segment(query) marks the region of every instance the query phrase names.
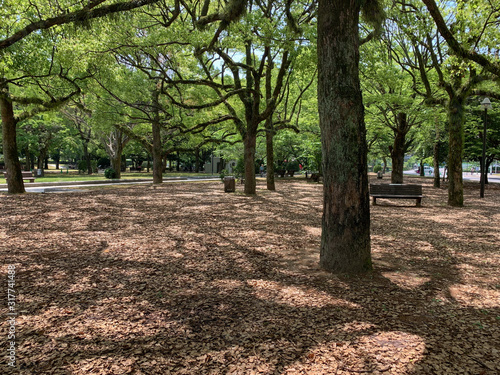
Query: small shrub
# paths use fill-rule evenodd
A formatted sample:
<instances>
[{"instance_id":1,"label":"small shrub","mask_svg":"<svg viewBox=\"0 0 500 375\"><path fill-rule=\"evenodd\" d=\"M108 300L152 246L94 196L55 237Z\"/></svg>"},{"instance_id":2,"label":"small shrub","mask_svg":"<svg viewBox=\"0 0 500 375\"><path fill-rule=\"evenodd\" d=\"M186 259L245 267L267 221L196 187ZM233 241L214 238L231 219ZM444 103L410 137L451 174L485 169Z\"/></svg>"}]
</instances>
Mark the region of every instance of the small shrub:
<instances>
[{"instance_id":1,"label":"small shrub","mask_svg":"<svg viewBox=\"0 0 500 375\"><path fill-rule=\"evenodd\" d=\"M86 160L80 160L79 162L78 160L78 165L77 165L79 173L82 172L86 172L88 168L87 169L87 164Z\"/></svg>"},{"instance_id":2,"label":"small shrub","mask_svg":"<svg viewBox=\"0 0 500 375\"><path fill-rule=\"evenodd\" d=\"M376 173L380 171L382 171L382 169L383 169L381 164L376 164L373 169L373 172Z\"/></svg>"},{"instance_id":3,"label":"small shrub","mask_svg":"<svg viewBox=\"0 0 500 375\"><path fill-rule=\"evenodd\" d=\"M104 176L109 179L113 179L117 177L116 171L112 168L107 168L104 173Z\"/></svg>"},{"instance_id":4,"label":"small shrub","mask_svg":"<svg viewBox=\"0 0 500 375\"><path fill-rule=\"evenodd\" d=\"M223 180L224 182L224 178L229 175L229 173L227 169L224 169L220 172L219 176L222 182Z\"/></svg>"}]
</instances>

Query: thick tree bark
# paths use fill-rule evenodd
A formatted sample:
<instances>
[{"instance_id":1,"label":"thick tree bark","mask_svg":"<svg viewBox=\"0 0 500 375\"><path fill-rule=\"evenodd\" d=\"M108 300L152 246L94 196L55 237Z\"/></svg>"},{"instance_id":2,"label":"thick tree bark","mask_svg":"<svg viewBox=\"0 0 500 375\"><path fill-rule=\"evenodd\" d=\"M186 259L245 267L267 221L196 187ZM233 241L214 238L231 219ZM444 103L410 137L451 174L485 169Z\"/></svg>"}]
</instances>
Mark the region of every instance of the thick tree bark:
<instances>
[{"instance_id":1,"label":"thick tree bark","mask_svg":"<svg viewBox=\"0 0 500 375\"><path fill-rule=\"evenodd\" d=\"M320 0L318 15L318 61L319 65L318 98L322 144L324 187L324 206L320 258L320 266L329 271L339 273L347 272L352 273L367 271L372 269L370 245L370 217L368 188L366 131L364 121L364 113L359 78L359 42L358 27L360 2L356 0Z\"/></svg>"},{"instance_id":2,"label":"thick tree bark","mask_svg":"<svg viewBox=\"0 0 500 375\"><path fill-rule=\"evenodd\" d=\"M248 134L248 132L243 141L244 143L244 174L245 178L244 193L247 194L256 194L255 166L256 137L256 134Z\"/></svg>"},{"instance_id":3,"label":"thick tree bark","mask_svg":"<svg viewBox=\"0 0 500 375\"><path fill-rule=\"evenodd\" d=\"M18 157L18 153L16 135L16 128L17 122L14 115L13 106L11 101L0 95L0 110L2 122L3 146L3 152L6 171L8 175L7 183L8 185L8 193L15 194L20 194L25 193L24 183L22 177L21 165Z\"/></svg>"},{"instance_id":4,"label":"thick tree bark","mask_svg":"<svg viewBox=\"0 0 500 375\"><path fill-rule=\"evenodd\" d=\"M121 151L120 153L116 152L118 153L110 158L111 166L114 170L116 174L116 178L119 179L121 178L121 173L122 159L122 155Z\"/></svg>"},{"instance_id":5,"label":"thick tree bark","mask_svg":"<svg viewBox=\"0 0 500 375\"><path fill-rule=\"evenodd\" d=\"M161 184L163 181L163 165L162 158L161 135L161 129L159 117L159 91L155 89L153 92L153 104L154 116L152 124L152 132L153 142L152 147L153 169L153 184Z\"/></svg>"},{"instance_id":6,"label":"thick tree bark","mask_svg":"<svg viewBox=\"0 0 500 375\"><path fill-rule=\"evenodd\" d=\"M409 127L408 121L406 113L398 113L397 120L397 126L393 130L395 136L393 146L390 148L392 164L391 183L396 184L403 184L404 158L406 148L406 134L408 133Z\"/></svg>"},{"instance_id":7,"label":"thick tree bark","mask_svg":"<svg viewBox=\"0 0 500 375\"><path fill-rule=\"evenodd\" d=\"M462 207L464 198L463 193L462 159L463 154L464 134L464 101L460 96L454 95L450 100L448 106L449 136L448 170L449 181L448 190L448 205L458 207Z\"/></svg>"},{"instance_id":8,"label":"thick tree bark","mask_svg":"<svg viewBox=\"0 0 500 375\"><path fill-rule=\"evenodd\" d=\"M272 117L269 117L266 121L266 165L267 163L266 177L267 189L272 191L276 190L275 186L274 165L274 135L275 135L272 121Z\"/></svg>"}]
</instances>

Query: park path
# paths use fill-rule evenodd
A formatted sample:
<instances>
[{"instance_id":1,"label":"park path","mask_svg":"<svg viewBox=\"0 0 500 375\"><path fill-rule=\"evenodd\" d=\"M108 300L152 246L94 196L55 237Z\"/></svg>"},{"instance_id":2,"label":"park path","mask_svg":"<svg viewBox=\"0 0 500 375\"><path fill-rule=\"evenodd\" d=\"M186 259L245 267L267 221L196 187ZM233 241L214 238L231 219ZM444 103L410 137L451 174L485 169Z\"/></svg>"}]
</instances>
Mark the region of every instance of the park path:
<instances>
[{"instance_id":1,"label":"park path","mask_svg":"<svg viewBox=\"0 0 500 375\"><path fill-rule=\"evenodd\" d=\"M121 180L112 180L90 181L73 181L53 182L25 183L25 188L26 192L35 193L52 193L74 191L78 191L84 188L108 185L108 186L117 185L131 185L152 183L153 179L133 179L127 180L123 179ZM174 177L164 178L164 182L198 181L215 181L220 179L217 177L207 177ZM7 184L0 184L0 192L7 192Z\"/></svg>"}]
</instances>

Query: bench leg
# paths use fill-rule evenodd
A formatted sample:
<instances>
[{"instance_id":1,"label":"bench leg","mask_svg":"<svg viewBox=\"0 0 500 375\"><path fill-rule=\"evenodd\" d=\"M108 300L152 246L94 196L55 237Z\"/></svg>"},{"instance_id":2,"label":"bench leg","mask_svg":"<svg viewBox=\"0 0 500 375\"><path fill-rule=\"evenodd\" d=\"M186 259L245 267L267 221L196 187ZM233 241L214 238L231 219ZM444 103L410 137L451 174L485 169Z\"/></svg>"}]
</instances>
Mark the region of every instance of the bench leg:
<instances>
[{"instance_id":1,"label":"bench leg","mask_svg":"<svg viewBox=\"0 0 500 375\"><path fill-rule=\"evenodd\" d=\"M421 207L421 198L416 198L416 205L417 207Z\"/></svg>"},{"instance_id":2,"label":"bench leg","mask_svg":"<svg viewBox=\"0 0 500 375\"><path fill-rule=\"evenodd\" d=\"M377 205L376 202L376 197L372 197L373 201L373 205Z\"/></svg>"}]
</instances>

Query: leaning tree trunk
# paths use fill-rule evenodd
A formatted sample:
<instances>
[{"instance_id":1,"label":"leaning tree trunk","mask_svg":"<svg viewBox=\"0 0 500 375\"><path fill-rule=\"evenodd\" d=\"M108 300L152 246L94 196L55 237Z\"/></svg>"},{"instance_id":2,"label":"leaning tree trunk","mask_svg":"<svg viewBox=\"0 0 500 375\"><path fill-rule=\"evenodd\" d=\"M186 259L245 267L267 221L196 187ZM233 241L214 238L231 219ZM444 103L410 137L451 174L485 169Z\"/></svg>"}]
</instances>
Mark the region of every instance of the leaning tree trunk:
<instances>
[{"instance_id":1,"label":"leaning tree trunk","mask_svg":"<svg viewBox=\"0 0 500 375\"><path fill-rule=\"evenodd\" d=\"M17 122L14 115L13 106L11 101L0 95L0 110L2 122L3 146L3 152L6 170L9 177L7 181L8 185L8 193L15 194L20 194L25 193L24 183L22 177L21 165L18 157L18 153L16 135L16 126Z\"/></svg>"},{"instance_id":2,"label":"leaning tree trunk","mask_svg":"<svg viewBox=\"0 0 500 375\"><path fill-rule=\"evenodd\" d=\"M370 242L370 216L368 186L366 130L364 120L364 113L359 78L359 34L358 36L360 2L356 0L320 0L318 15L318 100L322 145L324 186L324 196L320 258L320 266L329 271L339 273L347 272L352 273L367 271L372 269Z\"/></svg>"},{"instance_id":3,"label":"leaning tree trunk","mask_svg":"<svg viewBox=\"0 0 500 375\"><path fill-rule=\"evenodd\" d=\"M246 194L256 194L255 164L256 138L256 134L251 134L247 133L244 139L244 175L245 179L244 192Z\"/></svg>"},{"instance_id":4,"label":"leaning tree trunk","mask_svg":"<svg viewBox=\"0 0 500 375\"><path fill-rule=\"evenodd\" d=\"M275 186L274 165L274 142L273 144L274 136L274 128L272 122L272 115L266 121L266 157L267 171L266 175L267 189L272 191L276 190Z\"/></svg>"},{"instance_id":5,"label":"leaning tree trunk","mask_svg":"<svg viewBox=\"0 0 500 375\"><path fill-rule=\"evenodd\" d=\"M449 180L448 191L448 205L450 206L463 207L463 190L462 161L464 137L464 102L460 97L456 96L451 98L448 107L449 135L448 171Z\"/></svg>"}]
</instances>

